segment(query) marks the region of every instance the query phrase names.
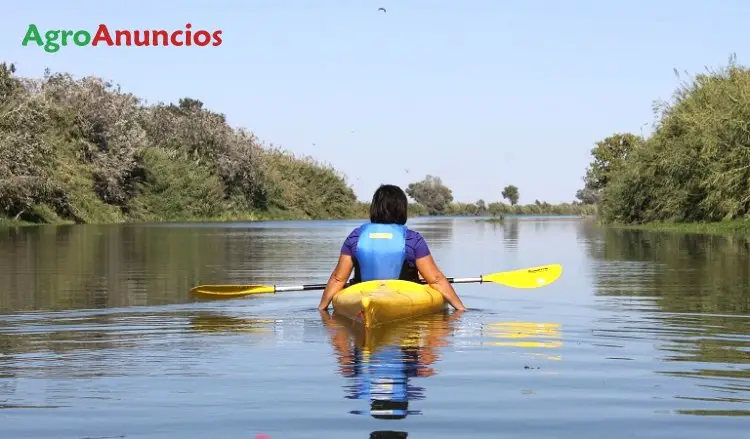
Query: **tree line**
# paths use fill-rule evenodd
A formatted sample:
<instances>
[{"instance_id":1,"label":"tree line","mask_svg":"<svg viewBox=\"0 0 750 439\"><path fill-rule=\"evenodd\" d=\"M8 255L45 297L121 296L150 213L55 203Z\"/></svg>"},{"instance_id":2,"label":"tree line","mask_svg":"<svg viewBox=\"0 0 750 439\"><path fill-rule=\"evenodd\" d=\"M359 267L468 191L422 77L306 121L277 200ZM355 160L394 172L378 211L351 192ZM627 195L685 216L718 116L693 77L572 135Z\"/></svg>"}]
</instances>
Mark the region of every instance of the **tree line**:
<instances>
[{"instance_id":1,"label":"tree line","mask_svg":"<svg viewBox=\"0 0 750 439\"><path fill-rule=\"evenodd\" d=\"M2 63L0 67L0 219L39 223L61 222L92 223L197 219L340 218L356 214L358 206L355 194L338 171L308 157L299 157L271 145L265 145L249 131L230 128L224 115L204 109L202 101L185 97L176 104L145 105L140 99L99 78L93 77L74 79L70 74L46 72L41 80L15 76L15 66Z\"/></svg>"},{"instance_id":2,"label":"tree line","mask_svg":"<svg viewBox=\"0 0 750 439\"><path fill-rule=\"evenodd\" d=\"M367 218L369 203L359 202L344 175L331 166L308 157L301 157L273 145L264 144L250 131L229 127L223 114L206 109L200 100L186 96L175 103L149 104L103 79L91 76L78 79L67 73L45 72L41 79L16 76L14 64L1 63L0 68L0 224L20 222L41 223L103 223L186 220ZM451 191L436 177L428 176L425 180L410 184L406 191L413 200L410 215L487 215L556 213L563 214L594 213L595 207L576 202L554 206L540 201L524 206L518 205L519 189L510 184L498 194L509 203L478 201L474 203L455 203Z\"/></svg>"},{"instance_id":3,"label":"tree line","mask_svg":"<svg viewBox=\"0 0 750 439\"><path fill-rule=\"evenodd\" d=\"M487 203L483 198L473 203L463 203L454 201L451 189L445 185L438 176L427 175L425 179L408 185L405 191L420 207L423 213L429 215L465 215L494 216L539 214L576 215L594 215L597 207L576 201L570 203L552 204L537 200L533 204L519 205L520 192L516 185L507 185L501 190L499 195L509 203L497 201Z\"/></svg>"},{"instance_id":4,"label":"tree line","mask_svg":"<svg viewBox=\"0 0 750 439\"><path fill-rule=\"evenodd\" d=\"M680 83L669 102L657 102L654 106L657 119L654 132L648 138L630 133L616 133L596 143L591 151L592 159L583 178L584 186L575 196L582 204L598 206L598 214L603 221L612 223L639 224L654 222L695 222L729 220L747 217L750 209L750 69L737 64L733 55L725 68L708 70Z\"/></svg>"}]
</instances>

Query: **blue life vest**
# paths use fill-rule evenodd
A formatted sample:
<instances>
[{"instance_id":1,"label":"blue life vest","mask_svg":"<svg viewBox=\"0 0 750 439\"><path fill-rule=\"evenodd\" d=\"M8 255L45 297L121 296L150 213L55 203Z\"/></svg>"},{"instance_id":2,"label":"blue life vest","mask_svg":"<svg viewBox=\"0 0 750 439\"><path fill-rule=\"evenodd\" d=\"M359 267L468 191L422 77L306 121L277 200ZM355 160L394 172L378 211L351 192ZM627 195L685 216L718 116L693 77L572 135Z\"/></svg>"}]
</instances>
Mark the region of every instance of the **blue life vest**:
<instances>
[{"instance_id":1,"label":"blue life vest","mask_svg":"<svg viewBox=\"0 0 750 439\"><path fill-rule=\"evenodd\" d=\"M360 281L388 279L399 279L406 257L406 235L407 229L405 225L368 223L361 227L357 245L356 256L359 267Z\"/></svg>"}]
</instances>

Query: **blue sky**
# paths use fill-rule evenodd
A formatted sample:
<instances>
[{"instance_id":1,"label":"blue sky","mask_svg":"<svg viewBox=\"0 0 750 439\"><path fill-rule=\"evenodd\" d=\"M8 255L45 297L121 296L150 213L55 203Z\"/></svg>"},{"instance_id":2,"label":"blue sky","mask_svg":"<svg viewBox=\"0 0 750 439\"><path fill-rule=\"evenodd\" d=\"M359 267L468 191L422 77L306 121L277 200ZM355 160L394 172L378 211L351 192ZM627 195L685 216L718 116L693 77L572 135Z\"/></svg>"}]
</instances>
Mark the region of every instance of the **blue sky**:
<instances>
[{"instance_id":1,"label":"blue sky","mask_svg":"<svg viewBox=\"0 0 750 439\"><path fill-rule=\"evenodd\" d=\"M578 189L594 142L616 131L649 132L654 99L668 99L678 84L672 68L694 72L725 65L732 52L741 64L748 60L750 1L538 1L431 0L203 1L129 1L124 2L80 1L10 2L0 18L0 58L17 64L19 75L42 76L44 69L105 77L150 102L172 102L186 96L201 99L208 108L226 114L232 126L249 128L265 141L331 164L344 172L359 198L367 200L378 184L386 182L404 186L429 174L440 176L458 201L499 200L505 184L518 185L522 203L571 201ZM43 29L95 29L101 23L120 29L182 29L188 21L194 29L223 30L223 44L218 47L67 47L51 55L34 46L20 46L29 23Z\"/></svg>"}]
</instances>

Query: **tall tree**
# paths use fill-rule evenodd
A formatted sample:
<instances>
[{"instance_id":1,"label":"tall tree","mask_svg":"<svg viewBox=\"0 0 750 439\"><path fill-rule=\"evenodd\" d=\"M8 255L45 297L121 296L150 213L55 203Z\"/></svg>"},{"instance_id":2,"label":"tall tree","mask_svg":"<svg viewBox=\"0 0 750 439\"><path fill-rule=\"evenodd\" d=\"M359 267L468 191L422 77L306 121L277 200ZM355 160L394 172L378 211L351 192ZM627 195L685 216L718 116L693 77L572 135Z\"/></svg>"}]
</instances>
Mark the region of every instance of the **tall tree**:
<instances>
[{"instance_id":1,"label":"tall tree","mask_svg":"<svg viewBox=\"0 0 750 439\"><path fill-rule=\"evenodd\" d=\"M517 204L519 199L519 191L517 187L513 185L507 185L503 190L501 194L503 198L508 200L513 206Z\"/></svg>"},{"instance_id":2,"label":"tall tree","mask_svg":"<svg viewBox=\"0 0 750 439\"><path fill-rule=\"evenodd\" d=\"M643 143L643 138L630 133L617 133L596 143L591 152L593 160L587 169L584 179L584 188L576 193L576 197L584 204L593 204L598 202L601 196L601 192L607 185L611 179L612 174L620 169L631 152Z\"/></svg>"},{"instance_id":3,"label":"tall tree","mask_svg":"<svg viewBox=\"0 0 750 439\"><path fill-rule=\"evenodd\" d=\"M452 190L443 184L440 178L428 174L425 179L421 181L409 184L405 192L418 203L426 207L429 215L435 215L444 213L446 209L453 200Z\"/></svg>"}]
</instances>

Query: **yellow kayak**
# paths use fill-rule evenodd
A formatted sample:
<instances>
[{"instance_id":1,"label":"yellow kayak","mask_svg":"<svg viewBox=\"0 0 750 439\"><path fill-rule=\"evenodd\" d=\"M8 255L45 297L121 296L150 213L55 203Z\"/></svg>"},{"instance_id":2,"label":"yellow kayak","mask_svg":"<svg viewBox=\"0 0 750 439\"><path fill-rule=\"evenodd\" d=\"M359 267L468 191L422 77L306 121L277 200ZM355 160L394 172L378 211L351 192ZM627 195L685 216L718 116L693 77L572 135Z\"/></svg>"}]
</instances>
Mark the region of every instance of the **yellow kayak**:
<instances>
[{"instance_id":1,"label":"yellow kayak","mask_svg":"<svg viewBox=\"0 0 750 439\"><path fill-rule=\"evenodd\" d=\"M333 309L337 315L342 315L369 328L392 322L432 313L445 309L446 303L441 293L427 285L401 280L374 280L351 285L340 292L332 299Z\"/></svg>"}]
</instances>

